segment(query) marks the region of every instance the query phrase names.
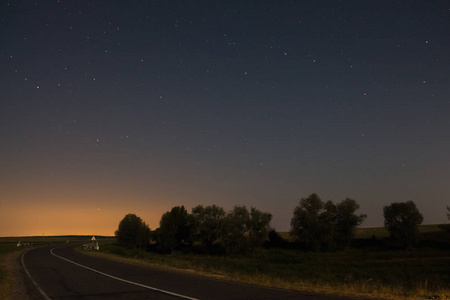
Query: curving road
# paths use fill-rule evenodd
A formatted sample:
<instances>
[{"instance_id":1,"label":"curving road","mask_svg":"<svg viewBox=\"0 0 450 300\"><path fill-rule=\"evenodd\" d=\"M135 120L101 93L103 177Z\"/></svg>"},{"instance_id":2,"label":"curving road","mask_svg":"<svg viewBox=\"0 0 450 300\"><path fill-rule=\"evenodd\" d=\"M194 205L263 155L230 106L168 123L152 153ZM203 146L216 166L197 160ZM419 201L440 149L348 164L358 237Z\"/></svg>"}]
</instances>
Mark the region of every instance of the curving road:
<instances>
[{"instance_id":1,"label":"curving road","mask_svg":"<svg viewBox=\"0 0 450 300\"><path fill-rule=\"evenodd\" d=\"M317 300L340 300L349 298L325 295L309 294L295 291L283 290L229 282L203 277L156 269L145 266L138 266L81 254L74 251L74 246L55 248L38 248L22 253L22 265L29 281L41 299L171 299L175 300L186 299L211 299L215 300L228 299L294 299Z\"/></svg>"}]
</instances>

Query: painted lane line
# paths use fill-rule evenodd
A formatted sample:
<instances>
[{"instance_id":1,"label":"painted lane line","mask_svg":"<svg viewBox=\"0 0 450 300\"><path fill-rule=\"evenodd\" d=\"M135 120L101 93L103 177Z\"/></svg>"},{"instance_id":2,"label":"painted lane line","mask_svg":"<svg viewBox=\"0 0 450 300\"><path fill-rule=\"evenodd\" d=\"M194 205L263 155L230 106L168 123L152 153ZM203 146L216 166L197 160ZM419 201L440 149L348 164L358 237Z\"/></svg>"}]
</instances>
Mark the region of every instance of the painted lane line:
<instances>
[{"instance_id":1,"label":"painted lane line","mask_svg":"<svg viewBox=\"0 0 450 300\"><path fill-rule=\"evenodd\" d=\"M22 255L21 258L21 262L24 269L27 275L45 300L51 300L51 299L40 287L35 280L34 280L29 272L26 267L24 262L24 258L25 254L29 251L25 251Z\"/></svg>"},{"instance_id":2,"label":"painted lane line","mask_svg":"<svg viewBox=\"0 0 450 300\"><path fill-rule=\"evenodd\" d=\"M102 275L110 278L130 284L145 288L151 290L178 297L190 300L199 300L199 299L179 294L164 290L149 286L131 281L117 277L111 275L86 266L82 265L71 260L65 258L54 253L53 250L57 248L52 248L50 251L51 254L61 259L91 271Z\"/></svg>"}]
</instances>

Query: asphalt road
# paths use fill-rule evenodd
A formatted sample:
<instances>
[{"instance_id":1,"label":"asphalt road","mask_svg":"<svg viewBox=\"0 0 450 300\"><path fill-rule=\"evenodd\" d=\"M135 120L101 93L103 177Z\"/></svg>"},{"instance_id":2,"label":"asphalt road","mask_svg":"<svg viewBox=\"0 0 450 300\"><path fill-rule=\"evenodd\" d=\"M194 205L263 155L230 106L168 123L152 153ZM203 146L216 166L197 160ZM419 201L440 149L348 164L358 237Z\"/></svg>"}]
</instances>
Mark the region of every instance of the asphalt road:
<instances>
[{"instance_id":1,"label":"asphalt road","mask_svg":"<svg viewBox=\"0 0 450 300\"><path fill-rule=\"evenodd\" d=\"M215 300L228 299L291 299L314 300L342 300L347 298L326 295L308 294L296 291L268 288L225 281L135 265L84 255L74 251L73 246L69 247L55 248L38 248L30 250L24 253L21 259L23 268L30 286L34 289L34 300L38 294L41 299L156 299L200 299L204 300L209 299Z\"/></svg>"}]
</instances>

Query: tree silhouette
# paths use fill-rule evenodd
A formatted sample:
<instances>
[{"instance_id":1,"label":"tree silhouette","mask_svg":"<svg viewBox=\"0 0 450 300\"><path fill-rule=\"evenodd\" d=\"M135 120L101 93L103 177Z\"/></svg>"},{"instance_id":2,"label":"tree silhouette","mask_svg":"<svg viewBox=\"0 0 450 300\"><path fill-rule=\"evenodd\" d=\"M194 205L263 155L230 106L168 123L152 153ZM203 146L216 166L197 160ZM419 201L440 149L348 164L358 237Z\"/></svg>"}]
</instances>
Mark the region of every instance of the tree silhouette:
<instances>
[{"instance_id":1,"label":"tree silhouette","mask_svg":"<svg viewBox=\"0 0 450 300\"><path fill-rule=\"evenodd\" d=\"M214 243L220 238L222 229L223 221L226 214L224 209L218 206L214 205L205 207L200 204L192 209L192 213L194 221L194 236L197 241L203 246L208 253L212 250Z\"/></svg>"},{"instance_id":2,"label":"tree silhouette","mask_svg":"<svg viewBox=\"0 0 450 300\"><path fill-rule=\"evenodd\" d=\"M304 242L307 246L309 248L317 252L326 238L326 232L328 231L324 223L325 219L327 219L327 215L323 214L325 210L324 209L325 203L321 200L317 194L314 193L306 198L302 198L298 206L294 210L294 215L291 221L291 227L290 234L296 237L298 241Z\"/></svg>"},{"instance_id":3,"label":"tree silhouette","mask_svg":"<svg viewBox=\"0 0 450 300\"><path fill-rule=\"evenodd\" d=\"M444 231L447 236L450 237L450 224L440 224L439 227L440 228ZM450 206L448 206L446 207L447 211L447 216L450 221Z\"/></svg>"},{"instance_id":4,"label":"tree silhouette","mask_svg":"<svg viewBox=\"0 0 450 300\"><path fill-rule=\"evenodd\" d=\"M335 229L335 236L336 242L339 248L344 248L348 246L350 242L354 237L356 229L368 216L364 214L356 215L355 213L360 207L358 203L355 200L348 198L347 198L336 205L335 220L334 220L336 228Z\"/></svg>"},{"instance_id":5,"label":"tree silhouette","mask_svg":"<svg viewBox=\"0 0 450 300\"><path fill-rule=\"evenodd\" d=\"M360 208L355 200L348 198L335 205L332 201L323 202L317 194L313 193L308 198L302 198L299 204L294 210L294 214L291 220L291 227L290 234L296 237L298 241L303 242L310 250L317 251L321 249L326 250L338 248L343 249L349 244L354 235L357 226L361 224L366 218L365 214L356 215L355 212Z\"/></svg>"},{"instance_id":6,"label":"tree silhouette","mask_svg":"<svg viewBox=\"0 0 450 300\"><path fill-rule=\"evenodd\" d=\"M269 213L262 212L251 206L250 215L250 223L249 234L248 234L250 242L250 246L253 247L261 246L265 242L268 240L268 235L270 228L270 222L273 216Z\"/></svg>"},{"instance_id":7,"label":"tree silhouette","mask_svg":"<svg viewBox=\"0 0 450 300\"><path fill-rule=\"evenodd\" d=\"M399 203L395 202L388 206L384 206L384 213L385 223L384 221L385 226L389 232L392 239L401 242L405 248L410 249L418 242L419 232L418 227L423 221L423 217L412 200L407 202Z\"/></svg>"},{"instance_id":8,"label":"tree silhouette","mask_svg":"<svg viewBox=\"0 0 450 300\"><path fill-rule=\"evenodd\" d=\"M223 223L221 236L220 240L224 245L228 253L236 253L243 252L247 251L250 244L248 239L245 234L248 233L251 223L250 214L245 206L235 206L232 211L229 212L224 219Z\"/></svg>"},{"instance_id":9,"label":"tree silhouette","mask_svg":"<svg viewBox=\"0 0 450 300\"><path fill-rule=\"evenodd\" d=\"M115 232L115 236L117 237L119 245L128 248L139 248L146 249L149 243L150 237L150 229L146 223L139 217L134 214L127 214L120 222L118 228Z\"/></svg>"},{"instance_id":10,"label":"tree silhouette","mask_svg":"<svg viewBox=\"0 0 450 300\"><path fill-rule=\"evenodd\" d=\"M192 228L193 222L192 217L183 206L177 206L172 208L170 212L163 214L160 221L160 226L156 233L156 239L159 246L161 250L166 251L171 251L180 249L185 244L189 245L192 241Z\"/></svg>"}]
</instances>

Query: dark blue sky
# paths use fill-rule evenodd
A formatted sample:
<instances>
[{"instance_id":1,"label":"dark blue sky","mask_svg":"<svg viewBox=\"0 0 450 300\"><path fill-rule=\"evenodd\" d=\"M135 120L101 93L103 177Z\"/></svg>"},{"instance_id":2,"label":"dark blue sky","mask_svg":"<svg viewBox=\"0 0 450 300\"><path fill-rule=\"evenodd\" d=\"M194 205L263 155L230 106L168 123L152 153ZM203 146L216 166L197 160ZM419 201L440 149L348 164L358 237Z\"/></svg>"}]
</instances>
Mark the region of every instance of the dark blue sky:
<instances>
[{"instance_id":1,"label":"dark blue sky","mask_svg":"<svg viewBox=\"0 0 450 300\"><path fill-rule=\"evenodd\" d=\"M103 234L112 234L123 215L130 212L139 214L154 230L162 213L177 205L185 205L188 209L199 204L216 204L231 210L234 204L252 206L273 214L272 225L278 230L288 230L293 210L301 198L315 192L325 200L340 201L347 197L356 199L368 217L363 226L383 226L382 207L393 202L414 200L428 223L446 223L445 206L449 205L450 151L450 34L450 4L446 1L135 1L2 1L0 27L2 46L0 50L1 159L0 208L1 235L53 232L56 225L37 216L55 211L66 220L77 219L60 234L98 231ZM35 213L29 227L14 229L14 215ZM98 219L97 223L82 222L85 217Z\"/></svg>"}]
</instances>

